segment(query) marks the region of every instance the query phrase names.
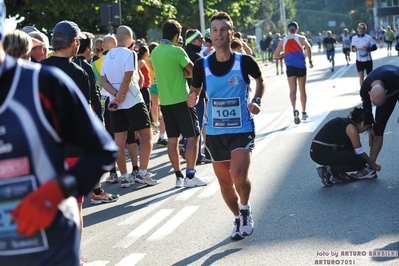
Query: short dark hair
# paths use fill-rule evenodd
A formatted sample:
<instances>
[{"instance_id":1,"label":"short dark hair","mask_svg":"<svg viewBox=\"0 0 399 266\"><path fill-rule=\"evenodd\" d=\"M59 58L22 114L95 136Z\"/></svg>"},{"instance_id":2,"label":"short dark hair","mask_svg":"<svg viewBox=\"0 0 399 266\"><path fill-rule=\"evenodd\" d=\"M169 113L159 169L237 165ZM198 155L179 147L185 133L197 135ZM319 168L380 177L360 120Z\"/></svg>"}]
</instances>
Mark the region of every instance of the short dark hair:
<instances>
[{"instance_id":1,"label":"short dark hair","mask_svg":"<svg viewBox=\"0 0 399 266\"><path fill-rule=\"evenodd\" d=\"M89 48L91 45L91 41L94 37L95 36L91 33L87 32L82 32L86 37L86 39L80 39L80 46L78 51L77 54L81 54L85 52L87 48Z\"/></svg>"},{"instance_id":2,"label":"short dark hair","mask_svg":"<svg viewBox=\"0 0 399 266\"><path fill-rule=\"evenodd\" d=\"M219 12L218 12L211 17L211 22L215 20L228 20L226 21L230 22L231 31L232 29L233 31L233 22L231 18L226 12L221 11Z\"/></svg>"},{"instance_id":3,"label":"short dark hair","mask_svg":"<svg viewBox=\"0 0 399 266\"><path fill-rule=\"evenodd\" d=\"M163 33L162 37L163 39L172 40L176 34L180 35L182 31L182 27L180 23L178 21L171 19L167 20L166 20L163 25Z\"/></svg>"},{"instance_id":4,"label":"short dark hair","mask_svg":"<svg viewBox=\"0 0 399 266\"><path fill-rule=\"evenodd\" d=\"M64 49L66 49L71 46L71 45L74 40L68 40L59 38L55 39L54 37L58 37L58 34L53 34L52 42L53 50L56 51Z\"/></svg>"},{"instance_id":5,"label":"short dark hair","mask_svg":"<svg viewBox=\"0 0 399 266\"><path fill-rule=\"evenodd\" d=\"M237 38L233 38L231 44L231 48L233 49L237 49L235 48L241 47L241 48L243 47L243 43L242 43L241 39Z\"/></svg>"},{"instance_id":6,"label":"short dark hair","mask_svg":"<svg viewBox=\"0 0 399 266\"><path fill-rule=\"evenodd\" d=\"M138 59L142 59L143 55L147 52L149 53L149 49L147 45L142 44L142 46L141 44L138 50Z\"/></svg>"},{"instance_id":7,"label":"short dark hair","mask_svg":"<svg viewBox=\"0 0 399 266\"><path fill-rule=\"evenodd\" d=\"M152 52L159 44L156 42L151 42L148 47L150 52L151 54Z\"/></svg>"},{"instance_id":8,"label":"short dark hair","mask_svg":"<svg viewBox=\"0 0 399 266\"><path fill-rule=\"evenodd\" d=\"M187 39L188 38L198 30L195 29L189 29L186 31L185 38Z\"/></svg>"},{"instance_id":9,"label":"short dark hair","mask_svg":"<svg viewBox=\"0 0 399 266\"><path fill-rule=\"evenodd\" d=\"M242 33L240 32L235 32L234 35L235 38L242 39Z\"/></svg>"}]
</instances>

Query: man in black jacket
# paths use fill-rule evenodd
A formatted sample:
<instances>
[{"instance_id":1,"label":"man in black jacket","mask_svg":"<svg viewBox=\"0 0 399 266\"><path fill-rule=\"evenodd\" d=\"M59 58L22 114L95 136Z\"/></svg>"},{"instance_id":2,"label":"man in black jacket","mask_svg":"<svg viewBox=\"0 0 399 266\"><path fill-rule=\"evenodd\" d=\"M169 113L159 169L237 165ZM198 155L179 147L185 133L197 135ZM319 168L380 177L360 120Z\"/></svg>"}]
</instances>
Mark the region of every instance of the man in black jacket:
<instances>
[{"instance_id":1,"label":"man in black jacket","mask_svg":"<svg viewBox=\"0 0 399 266\"><path fill-rule=\"evenodd\" d=\"M185 50L190 59L193 63L201 57L200 53L204 42L204 38L202 34L198 30L194 29L188 29L186 32L185 44L186 44ZM199 123L200 128L202 133L202 128L205 107L206 97L204 89L199 97L199 101L196 107ZM197 160L196 164L209 163L212 161L206 157L203 153L201 148L203 140L202 134L200 136L198 154ZM180 150L182 155L183 157L184 154L186 143ZM190 87L191 85L191 78L187 78L187 82Z\"/></svg>"},{"instance_id":2,"label":"man in black jacket","mask_svg":"<svg viewBox=\"0 0 399 266\"><path fill-rule=\"evenodd\" d=\"M91 48L93 44L92 42L94 35L88 32L82 32L86 37L86 39L81 39L79 48L76 56L72 58L72 61L81 67L85 70L89 77L89 88L90 102L94 112L101 121L103 121L102 114L101 104L100 99L100 93L98 88L96 85L96 81L92 66L88 63L87 58L90 58L91 53L92 49Z\"/></svg>"}]
</instances>

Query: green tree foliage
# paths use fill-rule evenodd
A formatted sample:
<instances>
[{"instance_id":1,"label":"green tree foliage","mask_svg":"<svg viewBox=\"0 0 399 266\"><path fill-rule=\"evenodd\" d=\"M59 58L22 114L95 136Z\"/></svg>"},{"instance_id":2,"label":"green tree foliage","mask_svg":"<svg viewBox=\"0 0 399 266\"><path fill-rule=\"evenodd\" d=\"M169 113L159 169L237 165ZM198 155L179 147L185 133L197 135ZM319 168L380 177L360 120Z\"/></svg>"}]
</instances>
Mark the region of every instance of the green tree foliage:
<instances>
[{"instance_id":1,"label":"green tree foliage","mask_svg":"<svg viewBox=\"0 0 399 266\"><path fill-rule=\"evenodd\" d=\"M350 30L356 28L357 23L361 21L365 22L369 25L369 29L373 28L372 13L372 9L367 8L364 0L345 0L344 2L340 1L318 0L296 0L297 17L295 19L297 20L302 30L310 30L313 34L327 30L331 30L337 34L342 32L341 22ZM337 26L329 26L327 21L335 21Z\"/></svg>"},{"instance_id":2,"label":"green tree foliage","mask_svg":"<svg viewBox=\"0 0 399 266\"><path fill-rule=\"evenodd\" d=\"M25 18L18 27L32 25L50 34L55 24L60 21L65 19L75 21L82 30L92 32L96 34L104 34L108 33L108 26L100 26L100 4L108 1L101 0L86 0L82 1L70 0L6 0L7 10L7 14L11 16L19 15ZM200 28L199 9L199 5L198 0L121 0L122 16L122 23L130 26L135 31L137 38L146 37L147 31L152 28L160 29L163 22L169 18L177 19L185 29L190 28ZM264 0L204 0L204 11L206 27L209 27L209 21L211 16L218 11L227 11L233 19L236 29L241 30L251 29L252 25L258 22L262 17L255 16Z\"/></svg>"}]
</instances>

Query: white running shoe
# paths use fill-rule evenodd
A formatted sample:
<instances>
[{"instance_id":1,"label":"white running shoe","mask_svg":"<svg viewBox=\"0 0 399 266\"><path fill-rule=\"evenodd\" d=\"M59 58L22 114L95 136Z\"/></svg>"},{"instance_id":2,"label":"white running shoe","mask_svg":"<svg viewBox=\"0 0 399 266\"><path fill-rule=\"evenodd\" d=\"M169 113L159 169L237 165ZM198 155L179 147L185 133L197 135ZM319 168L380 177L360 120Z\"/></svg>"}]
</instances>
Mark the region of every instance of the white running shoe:
<instances>
[{"instance_id":1,"label":"white running shoe","mask_svg":"<svg viewBox=\"0 0 399 266\"><path fill-rule=\"evenodd\" d=\"M366 167L361 170L360 170L355 173L351 174L351 175L359 180L364 179L368 179L377 178L377 174L375 170L371 169L367 166Z\"/></svg>"},{"instance_id":2,"label":"white running shoe","mask_svg":"<svg viewBox=\"0 0 399 266\"><path fill-rule=\"evenodd\" d=\"M111 184L115 184L119 182L118 179L118 177L116 173L112 173L106 178L106 182Z\"/></svg>"},{"instance_id":3,"label":"white running shoe","mask_svg":"<svg viewBox=\"0 0 399 266\"><path fill-rule=\"evenodd\" d=\"M231 239L234 240L240 240L244 238L245 237L241 234L240 229L240 224L241 220L242 219L239 218L235 219L234 224L233 222L234 226L231 234Z\"/></svg>"},{"instance_id":4,"label":"white running shoe","mask_svg":"<svg viewBox=\"0 0 399 266\"><path fill-rule=\"evenodd\" d=\"M246 236L247 236L251 235L254 229L254 224L251 213L251 208L250 205L248 209L240 209L241 219L241 224L240 231L241 235Z\"/></svg>"},{"instance_id":5,"label":"white running shoe","mask_svg":"<svg viewBox=\"0 0 399 266\"><path fill-rule=\"evenodd\" d=\"M134 178L131 174L125 174L121 176L121 188L127 188L134 184L135 183Z\"/></svg>"},{"instance_id":6,"label":"white running shoe","mask_svg":"<svg viewBox=\"0 0 399 266\"><path fill-rule=\"evenodd\" d=\"M134 179L134 181L141 184L145 184L145 183L142 177L138 175L138 171L132 171L132 173L131 174Z\"/></svg>"},{"instance_id":7,"label":"white running shoe","mask_svg":"<svg viewBox=\"0 0 399 266\"><path fill-rule=\"evenodd\" d=\"M190 187L201 186L205 186L209 183L206 181L204 181L198 178L199 177L195 177L191 178L192 179L186 177L184 181L184 187Z\"/></svg>"},{"instance_id":8,"label":"white running shoe","mask_svg":"<svg viewBox=\"0 0 399 266\"><path fill-rule=\"evenodd\" d=\"M181 177L177 177L179 178L176 178L176 183L175 187L178 188L180 188L184 186L183 184L184 180L185 179Z\"/></svg>"},{"instance_id":9,"label":"white running shoe","mask_svg":"<svg viewBox=\"0 0 399 266\"><path fill-rule=\"evenodd\" d=\"M151 178L155 175L149 172L145 173L147 174L145 175L140 174L140 171L137 175L137 179L139 179L143 181L143 183L151 186L156 185L158 184L156 180L155 180Z\"/></svg>"}]
</instances>

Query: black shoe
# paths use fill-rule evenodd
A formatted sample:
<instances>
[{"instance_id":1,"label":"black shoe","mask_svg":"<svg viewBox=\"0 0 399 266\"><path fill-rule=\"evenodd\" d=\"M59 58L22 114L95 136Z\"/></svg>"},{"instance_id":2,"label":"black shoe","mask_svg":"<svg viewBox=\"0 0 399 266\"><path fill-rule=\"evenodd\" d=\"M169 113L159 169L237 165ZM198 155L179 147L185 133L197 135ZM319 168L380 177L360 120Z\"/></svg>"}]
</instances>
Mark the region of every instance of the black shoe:
<instances>
[{"instance_id":1,"label":"black shoe","mask_svg":"<svg viewBox=\"0 0 399 266\"><path fill-rule=\"evenodd\" d=\"M357 178L354 176L349 175L346 173L340 173L336 175L335 175L331 178L331 182L336 183L345 183L357 181Z\"/></svg>"},{"instance_id":2,"label":"black shoe","mask_svg":"<svg viewBox=\"0 0 399 266\"><path fill-rule=\"evenodd\" d=\"M295 109L294 112L294 123L296 124L300 124L301 120L299 118L299 111Z\"/></svg>"},{"instance_id":3,"label":"black shoe","mask_svg":"<svg viewBox=\"0 0 399 266\"><path fill-rule=\"evenodd\" d=\"M331 176L331 172L330 172L328 167L326 166L321 166L316 169L320 178L321 178L321 182L322 182L324 186L332 186L333 184L334 183L330 181Z\"/></svg>"},{"instance_id":4,"label":"black shoe","mask_svg":"<svg viewBox=\"0 0 399 266\"><path fill-rule=\"evenodd\" d=\"M169 142L165 139L158 139L157 144L157 146L162 147L166 147L168 143Z\"/></svg>"}]
</instances>

